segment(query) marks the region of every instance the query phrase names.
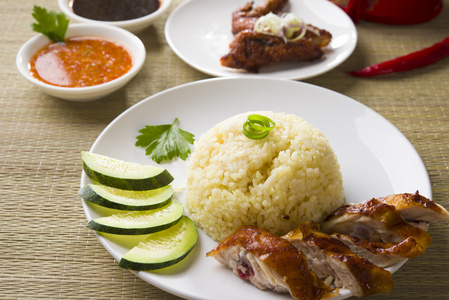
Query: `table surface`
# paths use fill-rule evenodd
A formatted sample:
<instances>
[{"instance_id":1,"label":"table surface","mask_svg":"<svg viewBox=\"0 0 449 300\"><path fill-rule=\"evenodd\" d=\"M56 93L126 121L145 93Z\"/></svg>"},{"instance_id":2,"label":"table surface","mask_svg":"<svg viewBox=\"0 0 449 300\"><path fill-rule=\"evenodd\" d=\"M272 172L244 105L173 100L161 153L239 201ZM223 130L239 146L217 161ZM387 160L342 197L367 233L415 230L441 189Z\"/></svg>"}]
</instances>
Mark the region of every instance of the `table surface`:
<instances>
[{"instance_id":1,"label":"table surface","mask_svg":"<svg viewBox=\"0 0 449 300\"><path fill-rule=\"evenodd\" d=\"M56 0L2 0L0 14L1 35L0 40L0 138L0 191L1 196L0 207L0 295L2 299L35 298L119 298L180 299L143 281L127 270L123 270L98 241L94 233L85 227L86 221L78 193L81 171L80 151L89 149L102 130L123 111L147 97L172 87L210 77L193 69L174 54L168 45L164 35L164 24L168 15L138 35L146 46L147 56L144 68L127 86L102 100L86 103L74 103L47 96L20 76L15 66L15 56L21 45L35 34L30 28L32 6L36 4L59 11ZM395 26L361 22L357 26L359 41L354 53L342 65L327 73L305 81L346 95L375 110L391 122L408 138L423 160L431 181L433 200L449 209L449 58L427 67L407 72L367 79L356 78L346 75L345 71L356 69L425 48L446 37L449 31L449 1L445 0L442 14L427 23L409 26ZM391 294L374 296L369 299L446 299L449 288L449 228L447 222L429 227L434 240L424 255L408 262L394 275L395 286ZM173 3L171 10L182 1L178 0Z\"/></svg>"}]
</instances>

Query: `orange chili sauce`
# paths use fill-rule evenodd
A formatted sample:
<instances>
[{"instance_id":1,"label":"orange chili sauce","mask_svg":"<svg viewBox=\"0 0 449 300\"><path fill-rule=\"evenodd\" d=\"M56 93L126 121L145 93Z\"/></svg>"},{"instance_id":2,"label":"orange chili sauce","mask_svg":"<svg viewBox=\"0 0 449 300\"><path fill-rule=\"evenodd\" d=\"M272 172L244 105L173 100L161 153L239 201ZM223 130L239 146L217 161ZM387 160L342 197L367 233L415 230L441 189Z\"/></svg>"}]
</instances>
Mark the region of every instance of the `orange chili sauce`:
<instances>
[{"instance_id":1,"label":"orange chili sauce","mask_svg":"<svg viewBox=\"0 0 449 300\"><path fill-rule=\"evenodd\" d=\"M132 58L128 51L122 46L102 38L90 37L75 37L67 39L64 43L52 43L41 49L31 58L29 67L32 74L35 78L52 85L64 87L85 87L97 85L111 81L127 73L132 68Z\"/></svg>"}]
</instances>

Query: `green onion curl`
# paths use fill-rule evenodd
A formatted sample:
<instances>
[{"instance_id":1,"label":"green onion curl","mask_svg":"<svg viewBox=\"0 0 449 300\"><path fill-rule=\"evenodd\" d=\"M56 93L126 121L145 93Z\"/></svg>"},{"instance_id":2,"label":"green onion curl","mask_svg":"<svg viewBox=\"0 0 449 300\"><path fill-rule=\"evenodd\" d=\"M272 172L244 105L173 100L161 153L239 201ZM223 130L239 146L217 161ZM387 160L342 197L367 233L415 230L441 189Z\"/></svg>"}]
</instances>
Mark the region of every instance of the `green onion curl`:
<instances>
[{"instance_id":1,"label":"green onion curl","mask_svg":"<svg viewBox=\"0 0 449 300\"><path fill-rule=\"evenodd\" d=\"M275 123L268 117L256 114L252 114L247 117L247 119L243 125L243 132L245 136L251 139L258 140L265 138L271 130L275 128Z\"/></svg>"}]
</instances>

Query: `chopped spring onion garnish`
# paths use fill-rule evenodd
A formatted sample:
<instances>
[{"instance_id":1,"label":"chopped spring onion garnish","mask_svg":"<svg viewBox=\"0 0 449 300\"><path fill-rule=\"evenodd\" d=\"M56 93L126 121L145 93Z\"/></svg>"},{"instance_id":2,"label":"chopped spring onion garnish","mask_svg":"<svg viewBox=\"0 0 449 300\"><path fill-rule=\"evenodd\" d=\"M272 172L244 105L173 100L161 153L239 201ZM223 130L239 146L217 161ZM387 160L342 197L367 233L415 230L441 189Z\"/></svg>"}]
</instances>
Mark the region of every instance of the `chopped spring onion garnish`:
<instances>
[{"instance_id":1,"label":"chopped spring onion garnish","mask_svg":"<svg viewBox=\"0 0 449 300\"><path fill-rule=\"evenodd\" d=\"M251 139L257 140L265 138L269 133L275 127L275 123L270 118L260 115L256 114L252 114L247 117L247 119L243 125L243 132L245 136Z\"/></svg>"},{"instance_id":2,"label":"chopped spring onion garnish","mask_svg":"<svg viewBox=\"0 0 449 300\"><path fill-rule=\"evenodd\" d=\"M317 35L320 33L312 27L307 25L302 19L291 13L284 14L281 16L271 13L261 17L257 20L255 25L254 30L259 33L276 36L283 38L285 42L292 42L300 40L304 37L308 30L312 32Z\"/></svg>"}]
</instances>

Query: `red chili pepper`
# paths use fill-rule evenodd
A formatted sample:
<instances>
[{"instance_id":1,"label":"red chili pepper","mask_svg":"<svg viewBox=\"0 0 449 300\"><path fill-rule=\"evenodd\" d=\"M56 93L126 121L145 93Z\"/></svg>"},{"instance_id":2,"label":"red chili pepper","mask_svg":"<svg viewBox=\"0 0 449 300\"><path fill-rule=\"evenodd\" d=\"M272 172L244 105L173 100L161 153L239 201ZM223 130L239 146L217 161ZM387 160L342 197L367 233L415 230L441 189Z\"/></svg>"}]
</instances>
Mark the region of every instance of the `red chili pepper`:
<instances>
[{"instance_id":1,"label":"red chili pepper","mask_svg":"<svg viewBox=\"0 0 449 300\"><path fill-rule=\"evenodd\" d=\"M369 77L398 72L406 71L426 66L436 62L444 58L449 55L449 36L442 41L435 44L427 48L387 61L375 65L369 66L359 70L347 72L349 74L358 77Z\"/></svg>"}]
</instances>

